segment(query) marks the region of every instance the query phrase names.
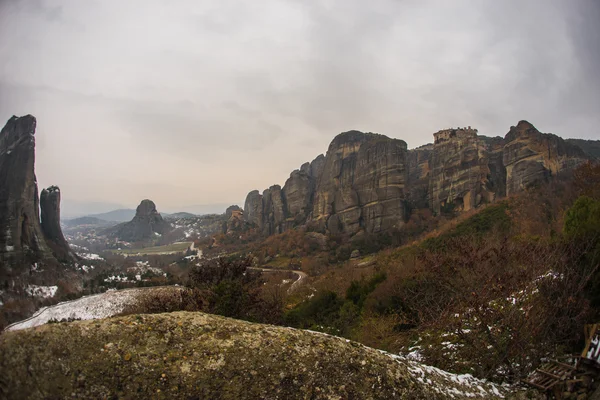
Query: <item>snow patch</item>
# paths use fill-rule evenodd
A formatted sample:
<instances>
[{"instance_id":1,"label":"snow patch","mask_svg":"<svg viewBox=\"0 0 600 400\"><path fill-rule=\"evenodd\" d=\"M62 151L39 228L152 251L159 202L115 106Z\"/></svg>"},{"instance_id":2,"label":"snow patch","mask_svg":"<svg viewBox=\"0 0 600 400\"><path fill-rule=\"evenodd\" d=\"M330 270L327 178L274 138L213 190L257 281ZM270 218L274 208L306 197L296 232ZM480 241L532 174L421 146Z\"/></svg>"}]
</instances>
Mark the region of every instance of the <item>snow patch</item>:
<instances>
[{"instance_id":1,"label":"snow patch","mask_svg":"<svg viewBox=\"0 0 600 400\"><path fill-rule=\"evenodd\" d=\"M89 260L105 260L97 254L89 253L75 253L79 256L84 259Z\"/></svg>"},{"instance_id":2,"label":"snow patch","mask_svg":"<svg viewBox=\"0 0 600 400\"><path fill-rule=\"evenodd\" d=\"M122 312L125 306L132 304L136 297L142 289L129 289L117 291L115 290L96 295L86 296L76 300L59 303L53 306L41 308L31 317L23 321L10 325L6 330L18 330L42 325L46 323L50 320L75 319L87 320L105 318L113 316Z\"/></svg>"},{"instance_id":3,"label":"snow patch","mask_svg":"<svg viewBox=\"0 0 600 400\"><path fill-rule=\"evenodd\" d=\"M56 286L44 286L30 285L25 289L28 294L32 296L46 298L52 298L56 294L58 287Z\"/></svg>"}]
</instances>

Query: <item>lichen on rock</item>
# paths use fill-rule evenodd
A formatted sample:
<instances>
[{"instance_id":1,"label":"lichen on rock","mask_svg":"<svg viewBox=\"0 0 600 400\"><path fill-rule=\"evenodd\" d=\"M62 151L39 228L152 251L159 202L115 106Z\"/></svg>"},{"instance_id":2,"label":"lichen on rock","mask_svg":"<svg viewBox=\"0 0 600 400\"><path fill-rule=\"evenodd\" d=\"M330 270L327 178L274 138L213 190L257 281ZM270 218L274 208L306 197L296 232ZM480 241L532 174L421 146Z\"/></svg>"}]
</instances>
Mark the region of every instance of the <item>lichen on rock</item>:
<instances>
[{"instance_id":1,"label":"lichen on rock","mask_svg":"<svg viewBox=\"0 0 600 400\"><path fill-rule=\"evenodd\" d=\"M14 332L4 332L0 338L0 368L3 372L0 382L0 393L7 398L123 398L298 399L394 399L500 398L505 390L473 378L471 382L407 360L392 356L344 339L302 330L250 323L202 313L177 312L168 314L132 315L108 319L55 324Z\"/></svg>"}]
</instances>

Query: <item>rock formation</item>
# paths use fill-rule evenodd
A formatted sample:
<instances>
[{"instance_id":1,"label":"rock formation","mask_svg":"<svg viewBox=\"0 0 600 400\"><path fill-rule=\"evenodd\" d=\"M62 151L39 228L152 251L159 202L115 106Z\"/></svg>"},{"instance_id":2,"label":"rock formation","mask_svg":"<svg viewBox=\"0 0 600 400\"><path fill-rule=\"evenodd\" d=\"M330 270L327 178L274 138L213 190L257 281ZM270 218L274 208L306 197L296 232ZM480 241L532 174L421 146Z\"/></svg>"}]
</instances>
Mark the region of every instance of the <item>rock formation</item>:
<instances>
[{"instance_id":1,"label":"rock formation","mask_svg":"<svg viewBox=\"0 0 600 400\"><path fill-rule=\"evenodd\" d=\"M104 398L267 399L494 399L509 396L509 389L464 375L458 376L340 338L308 331L258 324L196 312L177 312L161 314L133 315L101 320L51 324L15 332L5 332L0 338L0 393L6 399Z\"/></svg>"},{"instance_id":2,"label":"rock formation","mask_svg":"<svg viewBox=\"0 0 600 400\"><path fill-rule=\"evenodd\" d=\"M428 195L430 208L436 213L448 208L458 211L467 211L479 205L483 201L490 202L494 200L494 192L489 190L488 181L490 174L488 163L488 154L484 144L477 136L477 129L463 128L442 130L434 134L434 139L433 151L430 164L431 173L429 179L429 188Z\"/></svg>"},{"instance_id":3,"label":"rock formation","mask_svg":"<svg viewBox=\"0 0 600 400\"><path fill-rule=\"evenodd\" d=\"M443 130L434 134L434 143L408 151L404 141L377 134L351 131L340 134L331 142L327 153L293 171L283 188L275 184L261 194L256 190L249 193L245 203L245 221L255 225L265 235L280 233L299 225L307 224L318 231L334 234L378 233L401 228L410 209L429 208L435 213L466 211L485 203L492 202L575 167L584 161L593 158L578 147L554 135L540 133L528 122L522 121L503 138L479 136L477 130L470 127Z\"/></svg>"},{"instance_id":4,"label":"rock formation","mask_svg":"<svg viewBox=\"0 0 600 400\"><path fill-rule=\"evenodd\" d=\"M407 187L407 199L410 205L415 208L428 208L428 200L429 180L431 157L433 153L433 144L428 144L418 148L407 151L408 180Z\"/></svg>"},{"instance_id":5,"label":"rock formation","mask_svg":"<svg viewBox=\"0 0 600 400\"><path fill-rule=\"evenodd\" d=\"M313 221L328 229L332 234L343 233L353 234L363 230L369 233L377 233L394 227L399 228L404 222L406 206L404 189L408 176L406 165L407 144L403 141L376 134L351 131L339 135L332 141L326 154L324 167L316 188L312 217Z\"/></svg>"},{"instance_id":6,"label":"rock formation","mask_svg":"<svg viewBox=\"0 0 600 400\"><path fill-rule=\"evenodd\" d=\"M243 215L244 215L243 211L240 207L236 205L232 205L226 209L225 216L225 220L223 223L222 233L227 234L231 234L242 231L245 223Z\"/></svg>"},{"instance_id":7,"label":"rock formation","mask_svg":"<svg viewBox=\"0 0 600 400\"><path fill-rule=\"evenodd\" d=\"M55 256L61 261L76 261L78 258L70 248L63 234L60 223L60 189L56 186L52 186L46 189L43 189L40 195L41 221L41 227L46 241L52 250Z\"/></svg>"},{"instance_id":8,"label":"rock formation","mask_svg":"<svg viewBox=\"0 0 600 400\"><path fill-rule=\"evenodd\" d=\"M136 209L136 214L131 221L118 225L106 231L109 236L115 237L121 240L129 242L136 242L149 240L168 232L172 229L171 224L164 220L157 210L154 202L145 198Z\"/></svg>"},{"instance_id":9,"label":"rock formation","mask_svg":"<svg viewBox=\"0 0 600 400\"><path fill-rule=\"evenodd\" d=\"M262 196L257 189L249 192L246 198L244 206L244 219L250 223L255 225L260 228L262 228L263 219L262 208Z\"/></svg>"},{"instance_id":10,"label":"rock formation","mask_svg":"<svg viewBox=\"0 0 600 400\"><path fill-rule=\"evenodd\" d=\"M40 260L49 260L53 259L51 250L45 242L39 218L39 201L37 183L34 169L35 159L35 139L36 119L30 115L19 118L15 116L9 119L6 125L0 133L0 260L7 261L6 265L26 265L25 261L32 262Z\"/></svg>"},{"instance_id":11,"label":"rock formation","mask_svg":"<svg viewBox=\"0 0 600 400\"><path fill-rule=\"evenodd\" d=\"M546 181L551 177L555 176L561 171L573 168L590 158L582 149L565 141L556 135L540 133L533 125L526 121L520 121L516 127L512 127L504 139L505 143L503 155L503 161L506 168L506 191L507 195L515 193L533 184Z\"/></svg>"}]
</instances>

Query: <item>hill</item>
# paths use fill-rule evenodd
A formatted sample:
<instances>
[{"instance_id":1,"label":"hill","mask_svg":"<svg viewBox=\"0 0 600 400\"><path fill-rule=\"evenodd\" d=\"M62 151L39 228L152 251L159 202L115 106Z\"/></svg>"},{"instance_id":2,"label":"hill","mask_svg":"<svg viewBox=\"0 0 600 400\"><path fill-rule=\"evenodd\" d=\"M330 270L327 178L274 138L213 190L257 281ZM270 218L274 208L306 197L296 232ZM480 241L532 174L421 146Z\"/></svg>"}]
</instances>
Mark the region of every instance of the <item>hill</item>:
<instances>
[{"instance_id":1,"label":"hill","mask_svg":"<svg viewBox=\"0 0 600 400\"><path fill-rule=\"evenodd\" d=\"M119 209L103 213L89 215L85 217L91 217L107 221L124 222L130 221L135 215L136 211L135 209Z\"/></svg>"},{"instance_id":2,"label":"hill","mask_svg":"<svg viewBox=\"0 0 600 400\"><path fill-rule=\"evenodd\" d=\"M0 368L4 371L0 384L0 392L11 398L27 398L32 399L73 397L100 398L125 397L132 398L191 398L236 399L277 398L285 399L326 398L436 399L499 398L506 394L507 388L490 384L467 375L455 375L339 338L307 331L251 323L200 313L177 312L168 314L133 315L96 321L84 321L46 325L41 327L3 334L0 338Z\"/></svg>"},{"instance_id":3,"label":"hill","mask_svg":"<svg viewBox=\"0 0 600 400\"><path fill-rule=\"evenodd\" d=\"M196 215L191 213L185 212L175 212L177 213L168 214L162 213L163 218L168 219L176 220L177 219L190 219L195 218L198 216Z\"/></svg>"},{"instance_id":4,"label":"hill","mask_svg":"<svg viewBox=\"0 0 600 400\"><path fill-rule=\"evenodd\" d=\"M80 226L89 226L106 227L114 225L117 221L109 221L101 219L96 217L92 217L88 216L89 217L83 217L71 219L61 222L68 228Z\"/></svg>"}]
</instances>

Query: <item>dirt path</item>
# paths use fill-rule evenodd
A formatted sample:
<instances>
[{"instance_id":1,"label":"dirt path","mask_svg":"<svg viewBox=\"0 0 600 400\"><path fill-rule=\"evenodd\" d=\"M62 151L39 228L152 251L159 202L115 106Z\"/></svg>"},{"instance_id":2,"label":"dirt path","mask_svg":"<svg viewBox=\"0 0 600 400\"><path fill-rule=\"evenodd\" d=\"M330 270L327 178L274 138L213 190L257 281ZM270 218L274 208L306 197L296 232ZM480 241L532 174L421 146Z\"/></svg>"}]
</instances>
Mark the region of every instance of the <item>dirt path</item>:
<instances>
[{"instance_id":1,"label":"dirt path","mask_svg":"<svg viewBox=\"0 0 600 400\"><path fill-rule=\"evenodd\" d=\"M287 292L289 294L296 290L300 285L302 280L308 277L306 273L302 271L289 269L277 269L267 268L253 267L249 267L249 269L258 270L265 272L288 272L296 274L298 277L296 281L290 286Z\"/></svg>"}]
</instances>

